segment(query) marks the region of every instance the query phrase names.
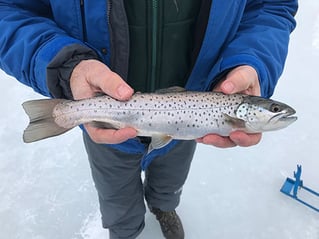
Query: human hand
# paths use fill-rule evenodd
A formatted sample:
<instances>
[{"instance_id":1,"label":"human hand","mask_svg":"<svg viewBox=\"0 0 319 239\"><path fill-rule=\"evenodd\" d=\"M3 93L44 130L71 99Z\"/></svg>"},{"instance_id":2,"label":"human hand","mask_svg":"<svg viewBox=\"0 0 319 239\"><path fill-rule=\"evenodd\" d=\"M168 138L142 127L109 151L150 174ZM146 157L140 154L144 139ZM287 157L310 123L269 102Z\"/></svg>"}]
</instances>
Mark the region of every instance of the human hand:
<instances>
[{"instance_id":1,"label":"human hand","mask_svg":"<svg viewBox=\"0 0 319 239\"><path fill-rule=\"evenodd\" d=\"M130 99L134 91L120 76L113 72L104 64L96 60L82 60L74 69L70 78L70 86L74 99L77 100L93 97L98 93L104 93L116 99L124 101ZM85 127L90 137L94 142L99 143L115 144L123 142L131 138L136 137L137 133L135 129L131 128L118 129L120 130L95 128L89 124L84 124Z\"/></svg>"},{"instance_id":2,"label":"human hand","mask_svg":"<svg viewBox=\"0 0 319 239\"><path fill-rule=\"evenodd\" d=\"M219 91L227 94L242 93L252 95L260 96L261 92L258 77L256 70L253 67L246 65L235 68L229 72L223 81L215 87L214 91ZM219 135L213 134L207 135L197 140L197 142L216 146L216 147L225 148L239 146L246 147L255 145L259 143L261 139L262 135L261 133L252 134L248 134L244 132L240 131L233 131L228 137L224 137Z\"/></svg>"}]
</instances>

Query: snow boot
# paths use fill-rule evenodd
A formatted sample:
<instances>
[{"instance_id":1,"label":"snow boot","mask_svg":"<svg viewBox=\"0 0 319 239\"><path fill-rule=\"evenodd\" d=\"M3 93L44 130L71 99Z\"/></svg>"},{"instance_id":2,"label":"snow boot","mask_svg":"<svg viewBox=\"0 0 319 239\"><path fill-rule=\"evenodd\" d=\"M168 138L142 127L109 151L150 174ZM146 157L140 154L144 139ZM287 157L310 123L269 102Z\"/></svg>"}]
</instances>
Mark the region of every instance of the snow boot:
<instances>
[{"instance_id":1,"label":"snow boot","mask_svg":"<svg viewBox=\"0 0 319 239\"><path fill-rule=\"evenodd\" d=\"M175 210L173 211L166 212L161 210L157 208L151 208L150 211L155 215L157 220L159 221L161 229L163 234L166 239L184 239L184 232L182 223L180 219Z\"/></svg>"}]
</instances>

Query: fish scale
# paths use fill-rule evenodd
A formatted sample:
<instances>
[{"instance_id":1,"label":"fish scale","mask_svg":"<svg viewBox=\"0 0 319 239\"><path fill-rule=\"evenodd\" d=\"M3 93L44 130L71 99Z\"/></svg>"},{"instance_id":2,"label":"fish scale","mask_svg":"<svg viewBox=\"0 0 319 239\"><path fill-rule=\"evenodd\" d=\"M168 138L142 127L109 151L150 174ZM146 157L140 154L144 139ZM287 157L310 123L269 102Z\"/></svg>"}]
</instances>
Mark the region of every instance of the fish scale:
<instances>
[{"instance_id":1,"label":"fish scale","mask_svg":"<svg viewBox=\"0 0 319 239\"><path fill-rule=\"evenodd\" d=\"M169 88L168 92L146 93L136 93L127 101L119 101L107 96L102 96L76 101L57 99L34 100L25 102L23 106L30 119L30 123L24 132L24 142L32 142L61 134L78 125L88 123L104 128L113 128L118 129L126 127L131 127L136 129L139 136L147 136L152 137L152 148L159 148L164 146L173 139L188 140L199 138L212 133L226 136L237 129L249 133L269 131L283 128L294 122L297 118L292 116L296 111L289 106L280 102L269 99L241 94L226 95L222 93L212 92L202 92L178 91Z\"/></svg>"},{"instance_id":2,"label":"fish scale","mask_svg":"<svg viewBox=\"0 0 319 239\"><path fill-rule=\"evenodd\" d=\"M224 131L228 131L230 126L226 124L224 114L235 117L235 108L242 102L244 95L234 95L230 97L221 93L207 94L192 92L184 92L178 94L174 93L160 94L135 94L129 102L125 102L117 101L108 96L101 96L99 100L93 99L78 102L68 101L58 105L54 111L57 123L66 128L74 127L77 125L94 121L111 123L115 128L132 127L136 129L141 136L151 136L155 134L163 134L163 128L166 135L174 135L174 138L181 139L192 139L195 137L200 137L207 132L225 134Z\"/></svg>"}]
</instances>

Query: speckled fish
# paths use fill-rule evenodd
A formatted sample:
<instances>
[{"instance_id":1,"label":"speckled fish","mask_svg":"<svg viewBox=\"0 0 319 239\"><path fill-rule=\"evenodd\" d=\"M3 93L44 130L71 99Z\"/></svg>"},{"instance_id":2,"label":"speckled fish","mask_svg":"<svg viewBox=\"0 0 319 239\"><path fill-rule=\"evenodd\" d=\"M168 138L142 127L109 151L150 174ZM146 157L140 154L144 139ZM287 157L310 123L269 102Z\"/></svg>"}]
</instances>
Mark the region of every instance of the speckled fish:
<instances>
[{"instance_id":1,"label":"speckled fish","mask_svg":"<svg viewBox=\"0 0 319 239\"><path fill-rule=\"evenodd\" d=\"M23 139L27 143L62 134L80 124L89 123L93 124L97 127L119 129L125 127L132 127L136 129L139 136L148 136L152 137L151 147L154 149L163 147L173 139L189 140L199 138L212 133L227 136L233 131L238 130L252 133L276 130L284 128L296 120L294 109L287 105L270 99L240 94L227 95L215 92L201 92L181 91L176 89L165 92L147 93L135 93L129 101L122 102L107 96L101 96L89 99L74 101L59 99L49 99L26 101L23 106L30 119L30 123L24 132Z\"/></svg>"}]
</instances>

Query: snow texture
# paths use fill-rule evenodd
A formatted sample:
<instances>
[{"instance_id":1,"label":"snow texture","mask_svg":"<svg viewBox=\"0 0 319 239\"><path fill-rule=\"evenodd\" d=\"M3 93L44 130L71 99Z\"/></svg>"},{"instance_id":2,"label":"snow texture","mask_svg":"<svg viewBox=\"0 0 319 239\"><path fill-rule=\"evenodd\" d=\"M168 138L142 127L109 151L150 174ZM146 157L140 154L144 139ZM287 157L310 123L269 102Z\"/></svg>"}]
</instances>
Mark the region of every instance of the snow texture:
<instances>
[{"instance_id":1,"label":"snow texture","mask_svg":"<svg viewBox=\"0 0 319 239\"><path fill-rule=\"evenodd\" d=\"M213 238L230 239L242 238L247 239L319 239L319 214L279 192L287 176L292 176L297 164L301 164L303 168L302 178L307 186L319 192L319 147L319 139L316 134L319 130L318 120L319 116L318 104L319 100L318 87L319 87L317 70L319 66L319 0L302 0L297 17L298 26L291 38L291 44L286 66L273 98L287 103L295 108L299 117L298 121L284 130L265 133L262 141L259 145L247 148L219 149L203 145L199 145L194 159L189 177L183 191L181 204L177 210L184 223L186 238L193 239L209 239ZM10 239L93 239L108 238L108 232L102 229L96 194L82 142L80 130L76 129L64 135L31 144L23 144L21 134L29 121L21 106L21 102L41 97L0 71L2 93L0 97L0 107L1 111L0 124L0 212L1 238ZM162 238L159 226L152 214L146 212L146 226L139 239L157 239Z\"/></svg>"}]
</instances>

